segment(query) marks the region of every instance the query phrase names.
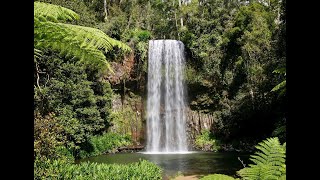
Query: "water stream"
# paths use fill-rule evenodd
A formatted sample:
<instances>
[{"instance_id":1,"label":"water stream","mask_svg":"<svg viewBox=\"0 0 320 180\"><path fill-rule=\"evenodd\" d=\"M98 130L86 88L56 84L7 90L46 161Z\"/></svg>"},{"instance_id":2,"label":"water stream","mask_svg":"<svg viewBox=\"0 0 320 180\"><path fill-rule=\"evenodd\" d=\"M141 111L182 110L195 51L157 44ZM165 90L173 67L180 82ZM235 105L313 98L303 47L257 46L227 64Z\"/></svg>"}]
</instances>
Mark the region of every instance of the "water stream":
<instances>
[{"instance_id":1,"label":"water stream","mask_svg":"<svg viewBox=\"0 0 320 180\"><path fill-rule=\"evenodd\" d=\"M185 99L186 93L184 82L184 70L185 62L184 45L181 41L173 40L149 40L148 77L147 118L147 134L146 153L152 154L175 153L183 153L188 151L188 148L186 134L186 117L185 113L186 107Z\"/></svg>"}]
</instances>

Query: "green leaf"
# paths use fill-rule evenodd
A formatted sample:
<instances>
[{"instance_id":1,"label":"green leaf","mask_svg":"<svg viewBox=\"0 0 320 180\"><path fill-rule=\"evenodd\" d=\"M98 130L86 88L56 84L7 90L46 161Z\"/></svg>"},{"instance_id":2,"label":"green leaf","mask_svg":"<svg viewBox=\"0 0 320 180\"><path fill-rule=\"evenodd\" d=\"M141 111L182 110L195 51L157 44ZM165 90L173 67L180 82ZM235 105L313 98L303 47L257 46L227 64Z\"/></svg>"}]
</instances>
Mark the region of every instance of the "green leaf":
<instances>
[{"instance_id":1,"label":"green leaf","mask_svg":"<svg viewBox=\"0 0 320 180\"><path fill-rule=\"evenodd\" d=\"M60 52L61 55L71 58L75 57L89 66L96 66L101 67L102 70L107 69L112 70L104 54L107 53L115 47L127 52L131 51L131 48L125 44L117 40L111 38L99 29L57 22L60 20L67 20L78 19L77 14L69 9L58 6L45 3L35 2L34 4L35 8L34 19L34 47L39 50L48 48Z\"/></svg>"},{"instance_id":2,"label":"green leaf","mask_svg":"<svg viewBox=\"0 0 320 180\"><path fill-rule=\"evenodd\" d=\"M286 84L286 80L283 81L274 87L271 91L277 91L282 89L285 88Z\"/></svg>"},{"instance_id":3,"label":"green leaf","mask_svg":"<svg viewBox=\"0 0 320 180\"><path fill-rule=\"evenodd\" d=\"M238 171L237 174L241 176L244 179L249 179L247 180L256 179L261 179L276 180L285 175L285 144L281 145L278 138L276 137L274 138L269 138L259 143L256 147L259 151L255 152L255 154L251 156L251 160L256 164L250 164L249 167L244 168Z\"/></svg>"}]
</instances>

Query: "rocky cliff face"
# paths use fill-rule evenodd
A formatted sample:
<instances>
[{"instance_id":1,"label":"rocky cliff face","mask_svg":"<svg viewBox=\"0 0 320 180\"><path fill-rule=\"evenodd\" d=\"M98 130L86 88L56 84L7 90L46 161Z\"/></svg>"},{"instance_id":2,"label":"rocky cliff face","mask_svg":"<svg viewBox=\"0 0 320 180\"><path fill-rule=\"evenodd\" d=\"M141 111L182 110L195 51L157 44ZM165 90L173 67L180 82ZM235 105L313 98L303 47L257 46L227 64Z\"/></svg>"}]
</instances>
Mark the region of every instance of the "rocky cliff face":
<instances>
[{"instance_id":1,"label":"rocky cliff face","mask_svg":"<svg viewBox=\"0 0 320 180\"><path fill-rule=\"evenodd\" d=\"M105 77L111 84L114 91L114 97L112 103L112 110L113 112L111 116L113 125L110 129L112 131L131 135L135 144L144 144L145 142L146 114L145 114L147 95L146 84L147 84L145 72L137 72L137 62L133 53L126 57L122 63L112 62L111 65L115 73L108 73ZM198 110L192 110L187 107L187 134L190 147L193 147L196 136L200 134L203 129L210 129L214 121L213 117L211 113L204 113Z\"/></svg>"},{"instance_id":2,"label":"rocky cliff face","mask_svg":"<svg viewBox=\"0 0 320 180\"><path fill-rule=\"evenodd\" d=\"M122 134L129 134L132 138L134 144L139 145L144 142L144 130L145 118L144 114L145 104L144 96L145 92L145 80L143 72L137 73L136 66L137 62L135 58L134 53L130 53L122 62L112 62L111 66L114 72L110 72L106 74L105 79L109 81L111 85L114 92L112 103L112 108L111 119L113 124L110 128L110 131L115 132Z\"/></svg>"},{"instance_id":3,"label":"rocky cliff face","mask_svg":"<svg viewBox=\"0 0 320 180\"><path fill-rule=\"evenodd\" d=\"M133 141L135 145L139 145L143 143L144 139L144 115L143 101L141 97L133 94L134 93L129 93L129 94L125 96L122 101L120 94L116 94L113 96L112 107L112 111L113 111L111 115L112 121L113 126L109 129L113 132L116 132L122 134L129 134L132 138Z\"/></svg>"},{"instance_id":4,"label":"rocky cliff face","mask_svg":"<svg viewBox=\"0 0 320 180\"><path fill-rule=\"evenodd\" d=\"M187 131L188 139L190 146L194 147L194 142L197 135L201 134L201 131L210 129L212 125L214 122L214 118L212 114L210 113L204 113L196 110L192 110L189 108L187 108Z\"/></svg>"}]
</instances>

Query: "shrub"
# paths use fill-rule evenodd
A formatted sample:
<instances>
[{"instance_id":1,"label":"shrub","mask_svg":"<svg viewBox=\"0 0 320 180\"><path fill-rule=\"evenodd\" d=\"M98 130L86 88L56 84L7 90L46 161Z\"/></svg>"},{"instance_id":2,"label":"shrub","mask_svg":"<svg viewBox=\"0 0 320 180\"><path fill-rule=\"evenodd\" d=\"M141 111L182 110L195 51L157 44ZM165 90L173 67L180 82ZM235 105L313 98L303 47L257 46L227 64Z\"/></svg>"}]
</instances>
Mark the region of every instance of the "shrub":
<instances>
[{"instance_id":1,"label":"shrub","mask_svg":"<svg viewBox=\"0 0 320 180\"><path fill-rule=\"evenodd\" d=\"M206 130L202 131L201 135L199 135L196 137L195 144L196 148L198 148L205 151L218 151L220 148L219 142L215 139L214 138L212 134L209 130Z\"/></svg>"},{"instance_id":2,"label":"shrub","mask_svg":"<svg viewBox=\"0 0 320 180\"><path fill-rule=\"evenodd\" d=\"M69 164L71 163L69 162L64 159L49 159L45 157L36 157L34 161L34 179L62 179L62 169L64 169L68 163Z\"/></svg>"},{"instance_id":3,"label":"shrub","mask_svg":"<svg viewBox=\"0 0 320 180\"><path fill-rule=\"evenodd\" d=\"M162 174L162 169L150 162L145 160L141 160L138 162L127 165L111 164L105 164L91 163L87 162L79 164L72 164L64 162L60 160L46 160L46 161L34 163L38 166L35 167L35 179L89 179L105 179L112 180L135 179L143 180L156 179L162 179L161 172Z\"/></svg>"},{"instance_id":4,"label":"shrub","mask_svg":"<svg viewBox=\"0 0 320 180\"><path fill-rule=\"evenodd\" d=\"M103 135L97 136L93 136L89 139L88 143L84 144L81 150L80 151L80 158L84 158L86 157L99 155L104 153L108 151L114 151L116 147L117 148L123 146L127 146L131 144L131 140L130 136L126 135L122 135L114 133L104 133Z\"/></svg>"},{"instance_id":5,"label":"shrub","mask_svg":"<svg viewBox=\"0 0 320 180\"><path fill-rule=\"evenodd\" d=\"M58 123L58 121L54 114L50 114L46 116L42 116L37 112L35 112L34 127L34 157L58 158L60 156L58 152L58 149L63 145L65 138L62 134L63 130L61 126Z\"/></svg>"}]
</instances>

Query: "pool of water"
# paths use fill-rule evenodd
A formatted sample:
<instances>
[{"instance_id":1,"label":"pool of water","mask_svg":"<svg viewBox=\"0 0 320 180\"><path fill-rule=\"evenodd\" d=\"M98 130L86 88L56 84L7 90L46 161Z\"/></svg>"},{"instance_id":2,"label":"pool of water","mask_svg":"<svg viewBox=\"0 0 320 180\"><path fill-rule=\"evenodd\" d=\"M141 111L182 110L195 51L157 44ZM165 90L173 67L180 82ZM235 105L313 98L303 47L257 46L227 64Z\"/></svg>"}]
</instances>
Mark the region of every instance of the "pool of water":
<instances>
[{"instance_id":1,"label":"pool of water","mask_svg":"<svg viewBox=\"0 0 320 180\"><path fill-rule=\"evenodd\" d=\"M185 175L205 175L209 174L218 173L230 175L235 175L237 171L244 167L238 159L239 156L244 163L248 163L249 154L242 153L224 152L191 152L193 153L179 154L156 154L134 153L122 153L102 155L83 159L79 160L77 163L85 162L89 161L90 162L105 163L110 164L114 163L121 164L126 164L136 162L140 159L148 160L156 164L162 168L164 173L164 177L172 176L179 172Z\"/></svg>"}]
</instances>

